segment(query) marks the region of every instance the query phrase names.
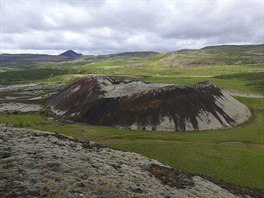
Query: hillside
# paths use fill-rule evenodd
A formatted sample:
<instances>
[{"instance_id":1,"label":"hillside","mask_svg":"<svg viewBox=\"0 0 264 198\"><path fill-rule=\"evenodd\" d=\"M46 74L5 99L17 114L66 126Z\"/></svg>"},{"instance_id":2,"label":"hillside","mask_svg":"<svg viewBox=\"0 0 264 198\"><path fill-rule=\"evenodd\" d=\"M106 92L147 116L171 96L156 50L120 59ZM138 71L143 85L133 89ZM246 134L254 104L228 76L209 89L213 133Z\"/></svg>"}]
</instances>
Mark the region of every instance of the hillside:
<instances>
[{"instance_id":1,"label":"hillside","mask_svg":"<svg viewBox=\"0 0 264 198\"><path fill-rule=\"evenodd\" d=\"M31 63L46 62L59 62L77 59L77 58L81 57L81 54L79 54L71 50L68 50L63 53L59 55L38 54L0 54L0 67L3 66L15 64Z\"/></svg>"},{"instance_id":2,"label":"hillside","mask_svg":"<svg viewBox=\"0 0 264 198\"><path fill-rule=\"evenodd\" d=\"M173 66L191 67L195 66L218 65L227 65L250 64L259 64L264 63L264 44L260 45L233 45L213 46L205 47L201 49L197 50L181 50L167 53L165 57L160 60L162 65L170 67Z\"/></svg>"},{"instance_id":3,"label":"hillside","mask_svg":"<svg viewBox=\"0 0 264 198\"><path fill-rule=\"evenodd\" d=\"M191 86L185 86L162 84L154 84L133 80L127 78L107 77L94 77L84 78L71 85L49 99L48 103L56 115L68 120L91 124L115 127L120 128L159 131L183 131L206 130L231 127L244 122L250 117L250 112L248 108L211 83L202 83Z\"/></svg>"},{"instance_id":4,"label":"hillside","mask_svg":"<svg viewBox=\"0 0 264 198\"><path fill-rule=\"evenodd\" d=\"M18 64L34 62L50 62L48 61L54 62L65 61L66 59L65 57L52 55L38 54L0 54L0 67L3 66L13 64Z\"/></svg>"},{"instance_id":5,"label":"hillside","mask_svg":"<svg viewBox=\"0 0 264 198\"><path fill-rule=\"evenodd\" d=\"M50 133L27 129L22 129L6 127L0 125L0 162L1 168L0 196L3 197L106 197L132 197L137 196L149 198L155 197L159 198L166 197L212 197L235 198L237 196L209 181L198 176L193 176L171 168L155 160L149 159L138 154L116 150L104 147L87 140L83 141L63 136ZM237 192L239 194L244 191Z\"/></svg>"},{"instance_id":6,"label":"hillside","mask_svg":"<svg viewBox=\"0 0 264 198\"><path fill-rule=\"evenodd\" d=\"M141 52L127 52L114 54L102 55L98 55L97 58L98 60L102 59L103 60L125 60L129 59L131 60L136 59L134 60L141 59L148 59L146 58L150 57L154 55L158 55L160 53L156 52L153 52L143 51Z\"/></svg>"}]
</instances>

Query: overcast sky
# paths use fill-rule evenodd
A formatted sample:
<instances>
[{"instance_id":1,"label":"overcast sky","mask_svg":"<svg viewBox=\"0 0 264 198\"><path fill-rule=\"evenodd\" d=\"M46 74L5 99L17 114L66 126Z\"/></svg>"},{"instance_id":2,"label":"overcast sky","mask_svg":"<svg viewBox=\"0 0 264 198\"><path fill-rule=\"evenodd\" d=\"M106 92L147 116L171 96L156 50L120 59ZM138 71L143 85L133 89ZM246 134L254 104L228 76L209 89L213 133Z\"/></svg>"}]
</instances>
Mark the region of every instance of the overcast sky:
<instances>
[{"instance_id":1,"label":"overcast sky","mask_svg":"<svg viewBox=\"0 0 264 198\"><path fill-rule=\"evenodd\" d=\"M194 1L180 0L150 0L146 1L138 0L133 0L129 1L125 0L92 1L54 0L1 0L1 8L0 12L1 18L1 53L44 53L55 54L60 53L68 49L72 49L84 54L104 54L129 51L156 51L161 52L172 51L185 48L200 48L208 45L229 44L257 44L264 43L263 38L264 27L263 22L264 14L263 12L264 0L198 0Z\"/></svg>"}]
</instances>

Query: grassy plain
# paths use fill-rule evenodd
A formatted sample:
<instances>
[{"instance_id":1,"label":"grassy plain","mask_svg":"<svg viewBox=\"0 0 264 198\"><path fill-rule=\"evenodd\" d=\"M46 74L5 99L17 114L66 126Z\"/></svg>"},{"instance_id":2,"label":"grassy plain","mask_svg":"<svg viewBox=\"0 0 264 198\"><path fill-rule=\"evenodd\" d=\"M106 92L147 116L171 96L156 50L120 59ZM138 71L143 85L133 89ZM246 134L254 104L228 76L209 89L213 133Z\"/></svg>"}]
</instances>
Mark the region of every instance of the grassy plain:
<instances>
[{"instance_id":1,"label":"grassy plain","mask_svg":"<svg viewBox=\"0 0 264 198\"><path fill-rule=\"evenodd\" d=\"M35 66L23 68L18 71L9 71L0 73L0 84L27 83L70 83L82 77L94 74L101 75L124 76L128 76L151 82L186 84L191 84L203 81L209 81L214 83L220 87L226 89L233 89L242 92L247 92L264 94L264 69L263 64L233 65L207 66L185 67L176 66L174 67L168 67L163 65L155 59L151 59L147 60L119 61L104 61L86 64L76 62L75 66L62 66L61 63L49 63L46 65L43 63L36 63Z\"/></svg>"}]
</instances>

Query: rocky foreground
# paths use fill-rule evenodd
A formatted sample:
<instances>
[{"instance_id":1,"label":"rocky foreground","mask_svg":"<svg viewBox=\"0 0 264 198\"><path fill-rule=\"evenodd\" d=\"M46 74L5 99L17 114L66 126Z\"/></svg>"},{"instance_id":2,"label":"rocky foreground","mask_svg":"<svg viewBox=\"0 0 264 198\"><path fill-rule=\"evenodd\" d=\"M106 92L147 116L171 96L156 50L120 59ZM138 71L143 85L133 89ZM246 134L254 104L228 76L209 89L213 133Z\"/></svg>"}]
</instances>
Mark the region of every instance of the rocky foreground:
<instances>
[{"instance_id":1,"label":"rocky foreground","mask_svg":"<svg viewBox=\"0 0 264 198\"><path fill-rule=\"evenodd\" d=\"M107 197L132 197L136 195L144 197L222 197L230 198L237 197L224 189L198 176L192 176L173 169L154 160L149 159L138 154L115 150L101 146L93 142L85 140L78 140L50 133L46 133L34 130L13 128L4 126L0 126L0 197Z\"/></svg>"},{"instance_id":2,"label":"rocky foreground","mask_svg":"<svg viewBox=\"0 0 264 198\"><path fill-rule=\"evenodd\" d=\"M116 77L108 77L92 76L81 79L48 99L48 103L55 114L63 119L91 124L121 128L158 131L193 131L219 129L231 127L242 123L249 119L250 113L248 108L224 91L213 84L207 82L198 84L191 86L184 86L172 84L153 84L141 81Z\"/></svg>"}]
</instances>

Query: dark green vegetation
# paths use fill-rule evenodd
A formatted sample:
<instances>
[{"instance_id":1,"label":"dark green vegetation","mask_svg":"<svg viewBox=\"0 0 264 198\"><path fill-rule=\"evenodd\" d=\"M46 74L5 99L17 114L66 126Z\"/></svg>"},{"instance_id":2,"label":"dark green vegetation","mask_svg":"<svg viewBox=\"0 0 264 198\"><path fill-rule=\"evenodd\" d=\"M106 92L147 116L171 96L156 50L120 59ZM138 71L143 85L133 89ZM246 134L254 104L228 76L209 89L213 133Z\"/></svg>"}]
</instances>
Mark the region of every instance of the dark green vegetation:
<instances>
[{"instance_id":1,"label":"dark green vegetation","mask_svg":"<svg viewBox=\"0 0 264 198\"><path fill-rule=\"evenodd\" d=\"M249 87L254 87L255 89L260 91L262 93L264 89L264 71L262 72L244 73L232 74L228 75L224 75L216 77L217 78L222 80L223 79L227 80L229 79L233 79L240 80L245 82L249 82L245 85Z\"/></svg>"},{"instance_id":2,"label":"dark green vegetation","mask_svg":"<svg viewBox=\"0 0 264 198\"><path fill-rule=\"evenodd\" d=\"M49 78L51 78L54 76L64 75L67 74L72 73L72 72L66 69L65 70L53 68L54 69L44 68L32 68L28 69L23 69L16 71L11 71L0 73L0 84L17 84L27 82L27 83L42 80Z\"/></svg>"},{"instance_id":3,"label":"dark green vegetation","mask_svg":"<svg viewBox=\"0 0 264 198\"><path fill-rule=\"evenodd\" d=\"M158 160L175 168L190 172L214 177L225 181L250 187L264 188L264 99L242 98L236 98L252 109L252 118L246 123L233 129L186 133L134 131L92 126L87 126L79 124L64 124L53 121L48 121L46 116L40 115L0 115L0 122L12 123L19 127L26 127L54 132L81 138L88 138L109 146L129 151L133 151ZM78 59L70 62L50 63L37 63L22 67L18 64L12 67L21 71L7 71L0 73L0 84L36 82L37 83L62 82L69 83L84 76L91 74L110 75L119 75L130 76L153 82L191 84L208 80L223 88L248 93L264 94L264 64L263 45L258 46L232 46L210 47L199 50L183 50L166 54L155 54L151 53L145 56L124 54L93 59Z\"/></svg>"}]
</instances>

